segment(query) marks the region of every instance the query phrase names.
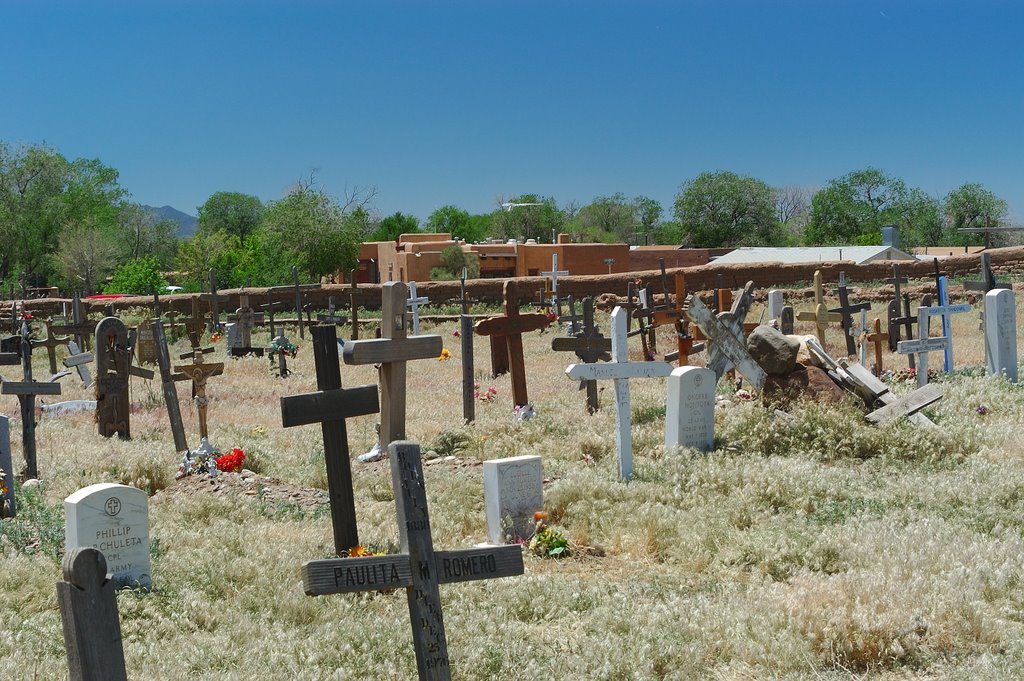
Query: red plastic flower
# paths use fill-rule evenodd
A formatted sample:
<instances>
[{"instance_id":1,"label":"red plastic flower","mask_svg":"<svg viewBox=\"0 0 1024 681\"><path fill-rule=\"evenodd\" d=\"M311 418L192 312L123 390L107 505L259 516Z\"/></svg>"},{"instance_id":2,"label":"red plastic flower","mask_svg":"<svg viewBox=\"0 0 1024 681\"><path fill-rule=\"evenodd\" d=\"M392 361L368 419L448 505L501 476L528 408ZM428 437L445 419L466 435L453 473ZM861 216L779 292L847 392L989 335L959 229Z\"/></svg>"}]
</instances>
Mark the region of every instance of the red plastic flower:
<instances>
[{"instance_id":1,"label":"red plastic flower","mask_svg":"<svg viewBox=\"0 0 1024 681\"><path fill-rule=\"evenodd\" d=\"M241 448L233 448L229 453L217 458L215 462L218 469L223 472L239 472L242 470L246 456Z\"/></svg>"},{"instance_id":2,"label":"red plastic flower","mask_svg":"<svg viewBox=\"0 0 1024 681\"><path fill-rule=\"evenodd\" d=\"M21 314L21 319L27 321L31 320L34 318L31 312L26 311Z\"/></svg>"},{"instance_id":3,"label":"red plastic flower","mask_svg":"<svg viewBox=\"0 0 1024 681\"><path fill-rule=\"evenodd\" d=\"M453 331L453 337L459 337L461 336L460 331L456 329L456 330Z\"/></svg>"}]
</instances>

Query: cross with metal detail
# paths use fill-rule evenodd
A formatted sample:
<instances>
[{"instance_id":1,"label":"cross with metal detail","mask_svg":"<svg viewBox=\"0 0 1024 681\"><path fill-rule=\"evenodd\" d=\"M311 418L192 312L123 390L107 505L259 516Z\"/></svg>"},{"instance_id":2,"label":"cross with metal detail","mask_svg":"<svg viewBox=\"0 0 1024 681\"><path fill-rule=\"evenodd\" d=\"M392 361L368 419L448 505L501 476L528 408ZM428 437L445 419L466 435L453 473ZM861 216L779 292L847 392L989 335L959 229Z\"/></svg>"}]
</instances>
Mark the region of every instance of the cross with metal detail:
<instances>
[{"instance_id":1,"label":"cross with metal detail","mask_svg":"<svg viewBox=\"0 0 1024 681\"><path fill-rule=\"evenodd\" d=\"M612 339L604 337L595 324L594 317L593 298L587 297L582 301L583 313L583 321L582 328L575 336L565 337L557 337L552 340L552 350L557 351L572 351L584 363L593 363L611 360ZM598 393L596 380L590 379L581 382L581 388L586 388L586 404L588 412L592 414L599 410Z\"/></svg>"}]
</instances>

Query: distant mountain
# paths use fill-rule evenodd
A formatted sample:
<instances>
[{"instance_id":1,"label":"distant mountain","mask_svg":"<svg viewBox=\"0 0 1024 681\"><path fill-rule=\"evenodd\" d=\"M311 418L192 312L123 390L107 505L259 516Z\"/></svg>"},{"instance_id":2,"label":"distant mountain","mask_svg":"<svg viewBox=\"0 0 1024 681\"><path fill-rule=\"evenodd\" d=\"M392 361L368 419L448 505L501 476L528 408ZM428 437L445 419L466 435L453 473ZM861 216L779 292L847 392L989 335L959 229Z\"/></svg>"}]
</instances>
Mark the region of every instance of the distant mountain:
<instances>
[{"instance_id":1,"label":"distant mountain","mask_svg":"<svg viewBox=\"0 0 1024 681\"><path fill-rule=\"evenodd\" d=\"M178 224L178 229L177 234L179 238L190 238L195 234L197 227L197 218L193 216L180 211L168 205L158 208L144 205L141 207L158 220L170 220Z\"/></svg>"}]
</instances>

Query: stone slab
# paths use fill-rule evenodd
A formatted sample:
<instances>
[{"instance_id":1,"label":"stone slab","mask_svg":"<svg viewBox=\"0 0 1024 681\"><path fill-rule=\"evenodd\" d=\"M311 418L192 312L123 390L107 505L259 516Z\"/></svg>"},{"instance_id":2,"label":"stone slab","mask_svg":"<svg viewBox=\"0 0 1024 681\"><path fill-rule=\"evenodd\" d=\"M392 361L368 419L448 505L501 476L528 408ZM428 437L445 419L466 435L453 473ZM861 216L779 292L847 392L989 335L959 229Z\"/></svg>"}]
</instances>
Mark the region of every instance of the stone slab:
<instances>
[{"instance_id":1,"label":"stone slab","mask_svg":"<svg viewBox=\"0 0 1024 681\"><path fill-rule=\"evenodd\" d=\"M80 547L93 547L103 553L116 586L140 586L149 590L152 585L151 577L148 509L148 498L145 492L136 488L112 483L98 483L79 490L63 500L66 516L65 535L65 551Z\"/></svg>"},{"instance_id":2,"label":"stone slab","mask_svg":"<svg viewBox=\"0 0 1024 681\"><path fill-rule=\"evenodd\" d=\"M543 477L541 456L527 455L484 461L483 466L485 510L489 542L496 544L503 544L518 538L529 539L534 533L535 522L533 516L535 512L543 510Z\"/></svg>"}]
</instances>

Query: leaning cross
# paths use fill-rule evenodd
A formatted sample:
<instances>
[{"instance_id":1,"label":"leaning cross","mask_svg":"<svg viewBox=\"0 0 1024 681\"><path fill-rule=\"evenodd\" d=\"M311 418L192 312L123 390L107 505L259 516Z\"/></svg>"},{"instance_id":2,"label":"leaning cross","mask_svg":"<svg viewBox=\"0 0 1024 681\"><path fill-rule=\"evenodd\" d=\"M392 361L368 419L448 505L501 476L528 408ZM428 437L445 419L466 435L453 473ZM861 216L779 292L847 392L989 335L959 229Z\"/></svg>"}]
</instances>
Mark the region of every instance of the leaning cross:
<instances>
[{"instance_id":1,"label":"leaning cross","mask_svg":"<svg viewBox=\"0 0 1024 681\"><path fill-rule=\"evenodd\" d=\"M318 392L281 397L282 426L286 428L320 422L322 431L336 554L340 555L359 545L346 425L345 419L379 412L378 390L376 385L366 385L346 389L342 388L337 349L337 331L335 326L322 325L311 328Z\"/></svg>"},{"instance_id":2,"label":"leaning cross","mask_svg":"<svg viewBox=\"0 0 1024 681\"><path fill-rule=\"evenodd\" d=\"M583 300L583 327L575 336L565 337L557 337L552 340L552 350L557 351L573 351L582 362L587 364L594 363L600 360L608 361L612 358L609 352L612 348L612 340L603 336L595 324L594 318L593 299L588 297ZM599 410L597 385L595 380L591 379L582 382L586 389L586 403L588 412L592 414Z\"/></svg>"},{"instance_id":3,"label":"leaning cross","mask_svg":"<svg viewBox=\"0 0 1024 681\"><path fill-rule=\"evenodd\" d=\"M837 291L840 302L840 307L829 310L830 313L838 313L841 317L841 326L844 332L848 356L856 355L856 348L854 336L854 326L852 313L871 309L870 302L851 304L849 300L848 290L846 286L845 272L840 272Z\"/></svg>"},{"instance_id":4,"label":"leaning cross","mask_svg":"<svg viewBox=\"0 0 1024 681\"><path fill-rule=\"evenodd\" d=\"M175 383L176 380L185 380L184 376L175 377L172 370L167 342L162 321L159 316L155 316L152 320L153 341L155 346L158 366L160 374L162 391L168 414L169 421L176 452L183 452L189 449L185 435Z\"/></svg>"},{"instance_id":5,"label":"leaning cross","mask_svg":"<svg viewBox=\"0 0 1024 681\"><path fill-rule=\"evenodd\" d=\"M419 330L419 306L429 304L429 299L424 296L417 297L416 286L416 281L411 281L408 285L408 297L406 304L411 313L411 325L412 335L416 336L420 335Z\"/></svg>"},{"instance_id":6,"label":"leaning cross","mask_svg":"<svg viewBox=\"0 0 1024 681\"><path fill-rule=\"evenodd\" d=\"M729 312L721 312L716 315L695 295L690 295L687 300L687 315L693 323L699 327L710 343L708 366L716 375L716 380L720 380L725 373L734 367L748 379L754 387L760 389L766 380L766 372L750 357L743 339L744 319L752 304L754 283L748 281L739 299L734 302Z\"/></svg>"},{"instance_id":7,"label":"leaning cross","mask_svg":"<svg viewBox=\"0 0 1024 681\"><path fill-rule=\"evenodd\" d=\"M74 335L79 347L89 351L91 347L92 336L95 330L95 325L91 323L83 312L80 296L76 293L72 301L72 324L55 325L51 328L54 334L70 334Z\"/></svg>"},{"instance_id":8,"label":"leaning cross","mask_svg":"<svg viewBox=\"0 0 1024 681\"><path fill-rule=\"evenodd\" d=\"M475 330L478 335L489 336L491 340L492 362L503 355L507 358L507 365L511 374L512 394L514 407L529 405L522 337L523 333L544 329L550 324L550 320L546 314L540 313L520 314L518 300L518 285L515 279L507 279L503 285L505 315L486 318L476 323Z\"/></svg>"},{"instance_id":9,"label":"leaning cross","mask_svg":"<svg viewBox=\"0 0 1024 681\"><path fill-rule=\"evenodd\" d=\"M980 253L980 281L965 281L964 286L965 290L981 291L983 293L987 293L992 290L1001 289L1008 289L1012 287L1004 282L997 281L996 277L991 268L991 255L987 252Z\"/></svg>"},{"instance_id":10,"label":"leaning cross","mask_svg":"<svg viewBox=\"0 0 1024 681\"><path fill-rule=\"evenodd\" d=\"M418 359L436 358L441 354L443 343L440 335L428 335L407 337L406 313L407 285L402 282L388 282L382 286L382 307L381 338L360 340L344 343L343 358L345 363L351 365L380 364L380 412L381 416L380 447L383 452L391 442L405 439L406 415L406 362Z\"/></svg>"},{"instance_id":11,"label":"leaning cross","mask_svg":"<svg viewBox=\"0 0 1024 681\"><path fill-rule=\"evenodd\" d=\"M61 395L61 386L57 383L36 382L32 377L30 334L27 320L23 320L21 330L21 361L23 369L23 382L0 382L0 394L12 394L18 396L21 410L23 451L26 464L26 478L38 478L35 433L35 395Z\"/></svg>"},{"instance_id":12,"label":"leaning cross","mask_svg":"<svg viewBox=\"0 0 1024 681\"><path fill-rule=\"evenodd\" d=\"M92 352L82 352L76 342L72 340L68 344L70 353L62 362L64 366L70 369L74 368L77 372L83 384L83 387L88 387L92 382L92 378L88 368L88 364L92 363L94 358Z\"/></svg>"},{"instance_id":13,"label":"leaning cross","mask_svg":"<svg viewBox=\"0 0 1024 681\"><path fill-rule=\"evenodd\" d=\"M824 302L824 292L822 282L822 278L820 270L815 270L814 275L815 305L815 311L805 311L799 312L796 316L797 321L810 321L815 323L817 337L824 348L825 342L824 334L828 323L833 322L841 322L843 318L840 314L833 312L829 312Z\"/></svg>"},{"instance_id":14,"label":"leaning cross","mask_svg":"<svg viewBox=\"0 0 1024 681\"><path fill-rule=\"evenodd\" d=\"M267 303L262 304L259 306L266 318L270 334L272 338L276 336L276 328L274 318L274 307L285 304L281 301L276 301L272 300L272 295L268 289L267 296Z\"/></svg>"},{"instance_id":15,"label":"leaning cross","mask_svg":"<svg viewBox=\"0 0 1024 681\"><path fill-rule=\"evenodd\" d=\"M406 588L419 680L446 681L450 679L450 666L439 589L440 584L506 577L524 574L522 549L519 545L483 546L447 551L435 551L433 546L419 444L402 440L388 446L400 539L401 553L383 556L344 558L309 561L303 564L301 571L305 593L309 596Z\"/></svg>"},{"instance_id":16,"label":"leaning cross","mask_svg":"<svg viewBox=\"0 0 1024 681\"><path fill-rule=\"evenodd\" d=\"M616 439L619 479L624 481L632 478L633 468L631 429L631 412L629 379L645 377L666 377L672 372L672 366L665 362L650 361L630 362L628 358L628 339L626 327L627 312L620 307L616 307L611 314L612 329L611 348L612 361L607 363L573 364L566 368L566 375L577 380L613 380L616 404Z\"/></svg>"}]
</instances>

